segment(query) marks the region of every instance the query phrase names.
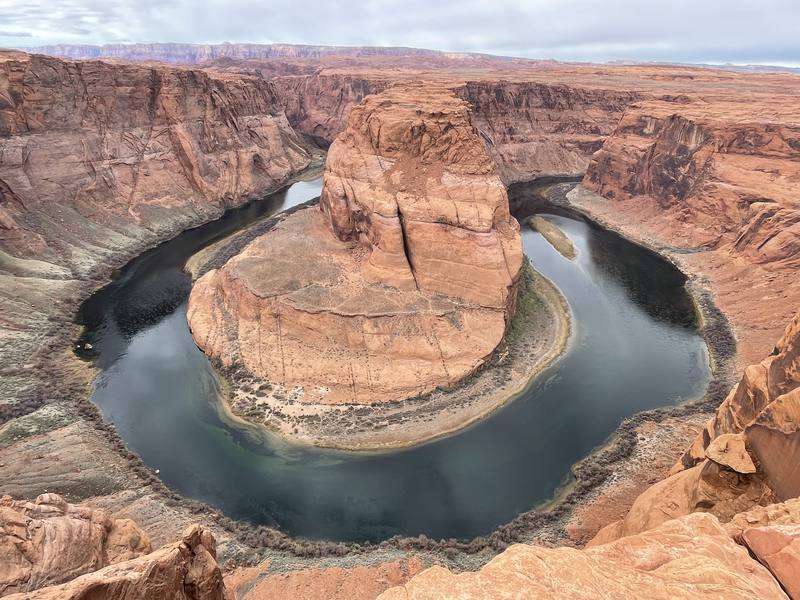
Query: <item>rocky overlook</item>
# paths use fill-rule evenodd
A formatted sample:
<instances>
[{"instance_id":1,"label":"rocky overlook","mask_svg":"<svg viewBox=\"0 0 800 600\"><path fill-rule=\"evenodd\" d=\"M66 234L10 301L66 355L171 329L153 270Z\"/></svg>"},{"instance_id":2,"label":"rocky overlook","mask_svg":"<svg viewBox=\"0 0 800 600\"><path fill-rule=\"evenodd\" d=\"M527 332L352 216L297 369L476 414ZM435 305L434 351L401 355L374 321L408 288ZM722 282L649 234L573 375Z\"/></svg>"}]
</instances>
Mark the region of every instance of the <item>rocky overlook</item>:
<instances>
[{"instance_id":1,"label":"rocky overlook","mask_svg":"<svg viewBox=\"0 0 800 600\"><path fill-rule=\"evenodd\" d=\"M479 367L500 342L515 306L522 255L518 225L509 213L507 194L483 143L472 123L468 105L447 91L417 87L394 87L368 99L351 111L347 127L329 149L320 209L309 208L292 215L218 270L210 272L198 281L191 297L188 316L197 344L227 367L239 363L259 377L293 391L303 403L365 403L400 399L458 382Z\"/></svg>"}]
</instances>

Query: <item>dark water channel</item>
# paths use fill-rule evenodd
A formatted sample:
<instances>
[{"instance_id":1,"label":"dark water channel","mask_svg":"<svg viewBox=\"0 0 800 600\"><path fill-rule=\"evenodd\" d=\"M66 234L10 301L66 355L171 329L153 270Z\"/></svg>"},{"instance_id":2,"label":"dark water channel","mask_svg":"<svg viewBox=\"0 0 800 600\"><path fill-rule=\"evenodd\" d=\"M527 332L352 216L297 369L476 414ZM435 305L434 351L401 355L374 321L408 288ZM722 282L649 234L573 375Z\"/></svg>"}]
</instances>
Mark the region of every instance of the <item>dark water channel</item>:
<instances>
[{"instance_id":1,"label":"dark water channel","mask_svg":"<svg viewBox=\"0 0 800 600\"><path fill-rule=\"evenodd\" d=\"M696 328L694 312L680 273L659 257L571 215L547 214L570 238L578 253L574 262L563 258L538 234L522 226L525 251L537 270L553 280L572 307L574 333L569 352L534 382L522 396L486 420L454 436L411 449L364 455L294 446L273 437L258 442L247 430L222 422L215 407L218 388L213 370L190 336L184 315L191 280L182 267L196 251L260 218L318 196L322 180L296 183L285 191L230 212L217 221L185 233L130 262L115 281L86 301L79 317L87 329L81 343L90 342L99 372L92 397L129 447L171 487L186 496L210 503L231 517L272 525L295 535L336 540L377 540L397 534L468 538L481 535L551 497L568 474L570 466L605 440L625 417L643 410L673 404L701 394L709 378L705 345Z\"/></svg>"}]
</instances>

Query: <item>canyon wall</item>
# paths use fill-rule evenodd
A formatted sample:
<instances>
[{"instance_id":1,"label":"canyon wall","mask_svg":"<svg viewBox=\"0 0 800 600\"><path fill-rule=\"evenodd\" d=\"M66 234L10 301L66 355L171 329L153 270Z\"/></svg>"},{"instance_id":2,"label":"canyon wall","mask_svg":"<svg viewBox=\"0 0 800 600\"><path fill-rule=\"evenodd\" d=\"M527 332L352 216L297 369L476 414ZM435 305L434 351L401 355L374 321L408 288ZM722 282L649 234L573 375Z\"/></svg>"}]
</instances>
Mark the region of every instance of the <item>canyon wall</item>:
<instances>
[{"instance_id":1,"label":"canyon wall","mask_svg":"<svg viewBox=\"0 0 800 600\"><path fill-rule=\"evenodd\" d=\"M368 95L379 93L394 82L390 76L322 72L311 76L277 77L273 81L282 108L294 130L309 136L322 146L327 147L345 127L350 110Z\"/></svg>"},{"instance_id":2,"label":"canyon wall","mask_svg":"<svg viewBox=\"0 0 800 600\"><path fill-rule=\"evenodd\" d=\"M222 58L241 59L302 59L317 61L327 56L348 57L397 57L407 60L426 58L437 58L457 60L479 57L502 59L485 55L462 53L447 53L434 50L400 47L353 47L287 44L261 44L239 43L211 44L147 43L85 45L64 44L43 46L27 49L25 51L72 59L91 59L106 58L130 61L159 61L183 64L198 64Z\"/></svg>"},{"instance_id":3,"label":"canyon wall","mask_svg":"<svg viewBox=\"0 0 800 600\"><path fill-rule=\"evenodd\" d=\"M625 108L641 97L640 93L607 89L594 89L576 85L532 82L484 81L470 81L454 90L458 96L470 103L474 109L476 126L485 140L506 184L549 175L566 175L581 176L586 170L593 154L602 146L605 139L614 129Z\"/></svg>"},{"instance_id":4,"label":"canyon wall","mask_svg":"<svg viewBox=\"0 0 800 600\"><path fill-rule=\"evenodd\" d=\"M70 388L52 372L62 361L75 369L68 345L76 303L102 282L109 269L141 249L280 183L310 160L292 126L326 144L343 131L351 105L415 74L361 73L328 73L269 82L230 70L198 70L67 61L3 52L0 58L0 416L20 414L14 405L37 390L52 403L0 429L0 481L16 495L31 498L55 488L138 517L150 538L164 542L189 520L211 521L207 511L194 512L175 504L119 443L76 408L86 397L86 377ZM745 77L684 67L567 67L558 72L458 73L433 78L473 106L471 120L504 181L553 172L576 174L589 164L585 185L598 193L581 207L666 253L711 290L736 327L742 359L754 364L768 354L798 305L797 247L798 122L796 77ZM689 595L712 589L724 597L785 597L760 564L793 596L800 597L797 581L797 500L740 511L797 495L797 320L768 359L751 367L671 477L638 500L629 517L607 530L590 551L517 547L477 574L452 575L439 568L388 597L483 593L487 586L523 597L550 580L554 596L577 584L591 597L641 593ZM264 343L255 333L287 324L320 342L308 355L325 366L342 363L323 349L344 347L353 370L340 373L341 398L373 397L372 377L422 382L416 391L473 368L495 344L505 324L505 311L456 300L441 301L411 290L387 293L361 278L340 297L329 293L341 276L382 270L408 285L413 256L397 240L404 230L399 221L390 223L395 243L376 235L370 197L329 213L346 242L338 241L317 209L297 213L276 230L275 245L254 245L215 276L244 314L242 331L218 330L208 338L228 353L222 338L253 349ZM5 544L13 544L18 572L43 572L41 565L66 565L76 574L101 566L101 570L42 592L41 598L147 596L154 580L178 597L219 597L221 591L209 536L192 530L161 554L147 554L135 526L121 525L130 561L113 558L118 517L89 517L50 498L24 510L6 499L0 502ZM363 145L383 194L416 182L383 170L385 134L391 126ZM349 173L365 172L366 165L339 160L329 188L328 209L350 194ZM309 277L291 282L282 270L329 247L339 264L312 264ZM250 357L254 369L282 354L281 334ZM262 300L277 288L282 293L270 299L289 317L262 321ZM408 360L397 373L369 358L389 351ZM574 576L587 568L610 576L611 591ZM215 291L206 301L219 309L213 320L231 324L223 298ZM56 532L49 550L26 532L33 520L37 531ZM307 349L298 345L292 367L301 378ZM87 540L56 556L50 550L67 547L59 534ZM624 530L629 536L602 547ZM331 321L317 317L322 306Z\"/></svg>"},{"instance_id":5,"label":"canyon wall","mask_svg":"<svg viewBox=\"0 0 800 600\"><path fill-rule=\"evenodd\" d=\"M309 164L310 156L281 110L271 83L240 76L213 77L205 72L174 68L63 61L58 59L5 52L0 54L0 304L3 312L0 340L4 378L0 386L7 401L0 405L0 414L17 412L24 402L36 406L35 397L55 395L59 390L41 390L32 380L40 368L54 370L53 349L46 345L44 337L62 312L71 313L70 301L81 298L85 279L102 278L108 271L136 253L188 227L216 218L226 209L272 189Z\"/></svg>"},{"instance_id":6,"label":"canyon wall","mask_svg":"<svg viewBox=\"0 0 800 600\"><path fill-rule=\"evenodd\" d=\"M752 94L736 100L727 97L677 103L646 101L631 106L590 163L583 185L611 202L586 201L586 209L671 253L684 270L708 281L719 305L731 321L737 336L742 366L759 360L772 346L797 308L800 286L795 272L800 264L800 202L796 190L800 177L800 109L787 89L773 94Z\"/></svg>"},{"instance_id":7,"label":"canyon wall","mask_svg":"<svg viewBox=\"0 0 800 600\"><path fill-rule=\"evenodd\" d=\"M654 202L665 215L690 226L682 229L687 242L697 245L724 243L753 262L775 268L800 266L800 203L794 190L800 177L800 125L792 122L791 106L782 115L765 106L760 113L741 103L686 104L678 106L662 102L643 102L628 110L600 151L593 159L585 180L586 187L610 199L636 197L641 202Z\"/></svg>"},{"instance_id":8,"label":"canyon wall","mask_svg":"<svg viewBox=\"0 0 800 600\"><path fill-rule=\"evenodd\" d=\"M273 88L268 82L238 78L216 79L202 71L87 62L82 63L5 53L0 64L0 192L2 196L0 243L4 252L22 261L9 261L23 271L28 266L23 260L34 258L82 272L121 246L151 242L171 231L214 217L230 207L276 186L309 162L309 156L280 110Z\"/></svg>"},{"instance_id":9,"label":"canyon wall","mask_svg":"<svg viewBox=\"0 0 800 600\"><path fill-rule=\"evenodd\" d=\"M438 74L419 74L416 78L429 77L432 85L445 86L471 105L474 124L482 136L505 184L544 176L580 176L586 171L592 156L612 132L626 107L644 96L641 92L602 88L593 88L578 84L480 79L461 82L457 72L449 77ZM274 78L273 82L279 92L287 118L295 129L313 137L321 144L330 143L344 128L348 112L366 96L415 78L413 74L347 69L328 69L312 75Z\"/></svg>"},{"instance_id":10,"label":"canyon wall","mask_svg":"<svg viewBox=\"0 0 800 600\"><path fill-rule=\"evenodd\" d=\"M256 376L283 387L307 403L369 403L400 399L455 383L476 370L500 343L514 308L523 257L518 223L510 216L505 189L481 139L472 124L468 105L445 90L398 86L370 97L350 112L347 129L336 139L329 152L319 209L305 209L288 217L220 269L209 272L194 285L187 315L197 344L227 367L241 365Z\"/></svg>"}]
</instances>

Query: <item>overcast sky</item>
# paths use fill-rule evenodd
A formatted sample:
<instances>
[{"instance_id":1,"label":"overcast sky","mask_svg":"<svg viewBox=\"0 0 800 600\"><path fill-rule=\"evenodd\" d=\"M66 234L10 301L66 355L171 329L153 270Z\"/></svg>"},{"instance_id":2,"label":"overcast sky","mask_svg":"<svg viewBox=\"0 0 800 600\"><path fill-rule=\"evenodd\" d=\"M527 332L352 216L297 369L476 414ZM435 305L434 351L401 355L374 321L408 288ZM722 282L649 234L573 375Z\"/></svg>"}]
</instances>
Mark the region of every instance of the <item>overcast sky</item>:
<instances>
[{"instance_id":1,"label":"overcast sky","mask_svg":"<svg viewBox=\"0 0 800 600\"><path fill-rule=\"evenodd\" d=\"M180 42L202 43L239 42L269 43L274 42L337 45L397 45L456 51L472 51L525 57L596 61L620 59L750 63L800 65L800 0L545 0L382 0L351 2L337 0L0 0L0 46L23 47L57 43Z\"/></svg>"}]
</instances>

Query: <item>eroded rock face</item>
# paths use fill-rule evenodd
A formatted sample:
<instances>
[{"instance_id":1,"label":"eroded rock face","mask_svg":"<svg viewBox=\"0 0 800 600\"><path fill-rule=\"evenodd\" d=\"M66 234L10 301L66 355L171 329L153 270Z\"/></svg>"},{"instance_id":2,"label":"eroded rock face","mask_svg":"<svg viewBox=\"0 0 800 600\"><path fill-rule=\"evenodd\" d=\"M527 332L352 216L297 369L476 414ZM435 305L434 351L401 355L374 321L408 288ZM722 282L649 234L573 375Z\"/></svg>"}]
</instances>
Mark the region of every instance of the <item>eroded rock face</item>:
<instances>
[{"instance_id":1,"label":"eroded rock face","mask_svg":"<svg viewBox=\"0 0 800 600\"><path fill-rule=\"evenodd\" d=\"M333 143L328 155L321 205L335 235L342 241L356 241L370 249L363 271L366 279L402 289L416 289L494 308L504 308L513 303L522 260L519 224L510 216L506 192L484 143L473 126L468 105L443 89L420 86L397 86L368 99L351 111L346 131Z\"/></svg>"},{"instance_id":2,"label":"eroded rock face","mask_svg":"<svg viewBox=\"0 0 800 600\"><path fill-rule=\"evenodd\" d=\"M188 319L198 345L227 366L241 365L257 376L291 391L300 402L364 403L404 398L459 381L479 367L500 342L515 305L522 256L519 226L509 213L506 191L471 121L467 104L445 91L403 87L370 97L351 112L348 128L329 150L320 209L299 210L222 267L198 280L190 298Z\"/></svg>"},{"instance_id":3,"label":"eroded rock face","mask_svg":"<svg viewBox=\"0 0 800 600\"><path fill-rule=\"evenodd\" d=\"M67 61L0 50L0 312L2 371L0 392L8 401L0 404L0 422L14 414L35 408L63 386L40 386L37 377L58 367L57 350L65 347L65 340L52 341L67 330L54 324L59 318L71 322L75 308L65 304L83 299L102 277L145 249L186 229L220 216L224 210L273 189L309 164L310 156L285 118L271 84L258 78L160 66Z\"/></svg>"},{"instance_id":4,"label":"eroded rock face","mask_svg":"<svg viewBox=\"0 0 800 600\"><path fill-rule=\"evenodd\" d=\"M309 163L309 156L285 118L270 83L242 76L214 77L205 72L174 68L64 61L41 56L2 52L0 60L0 248L16 258L51 262L81 273L122 247L153 242L161 235L219 215L222 210L268 190ZM33 269L38 263L20 262L16 269Z\"/></svg>"},{"instance_id":5,"label":"eroded rock face","mask_svg":"<svg viewBox=\"0 0 800 600\"><path fill-rule=\"evenodd\" d=\"M216 560L215 539L209 532L198 525L193 525L185 531L180 541L163 547L149 554L114 564L74 579L61 585L46 587L29 593L8 595L8 600L136 600L150 598L167 598L177 600L224 600L226 596L222 575Z\"/></svg>"},{"instance_id":6,"label":"eroded rock face","mask_svg":"<svg viewBox=\"0 0 800 600\"><path fill-rule=\"evenodd\" d=\"M650 101L640 103L626 110L616 129L593 159L584 185L610 199L637 197L643 202L653 202L680 221L691 221L692 240L701 243L726 243L753 262L796 267L800 264L800 204L792 190L800 172L800 127L792 123L792 115L765 110L763 115L755 116L746 102L738 105L722 102L706 104L690 103L678 106L672 103Z\"/></svg>"},{"instance_id":7,"label":"eroded rock face","mask_svg":"<svg viewBox=\"0 0 800 600\"><path fill-rule=\"evenodd\" d=\"M725 434L745 432L745 438L766 469L777 469L782 461L776 454L775 444L780 444L786 456L797 455L797 431L800 426L800 414L797 407L800 382L800 312L787 327L784 334L775 347L773 353L758 364L747 367L740 381L728 395L706 427L687 451L675 470L694 464L713 440ZM786 487L783 493L784 497L800 494L800 473L791 474L784 472L782 477L773 474L772 479L776 486Z\"/></svg>"},{"instance_id":8,"label":"eroded rock face","mask_svg":"<svg viewBox=\"0 0 800 600\"><path fill-rule=\"evenodd\" d=\"M634 91L595 89L563 83L488 81L471 81L453 91L472 105L475 115L475 123L484 138L492 141L488 148L498 164L501 175L506 183L510 183L550 175L583 175L589 164L593 153L600 149L607 136L611 134L626 107L642 97L641 93Z\"/></svg>"},{"instance_id":9,"label":"eroded rock face","mask_svg":"<svg viewBox=\"0 0 800 600\"><path fill-rule=\"evenodd\" d=\"M607 525L588 544L594 546L649 530L666 521L696 512L709 512L726 522L735 515L756 505L769 505L777 499L762 474L743 474L719 464L707 458L700 464L662 480L649 488L636 499L624 519Z\"/></svg>"},{"instance_id":10,"label":"eroded rock face","mask_svg":"<svg viewBox=\"0 0 800 600\"><path fill-rule=\"evenodd\" d=\"M741 367L758 361L770 350L785 324L796 313L800 282L795 274L800 262L800 204L795 189L800 173L800 110L796 102L798 79L786 78L789 89L760 92L754 89L737 94L720 91L699 101L686 96L683 102L644 101L628 106L614 131L590 163L583 185L612 202L595 202L590 212L670 253L682 269L707 281L720 308L725 312L736 334Z\"/></svg>"},{"instance_id":11,"label":"eroded rock face","mask_svg":"<svg viewBox=\"0 0 800 600\"><path fill-rule=\"evenodd\" d=\"M750 558L746 550L733 541L712 515L695 514L667 522L648 532L624 538L609 544L584 550L517 545L506 550L478 571L455 574L441 567L434 567L422 572L403 586L390 589L379 596L379 600L410 600L434 598L466 600L491 597L524 599L557 598L583 599L620 598L686 599L709 596L728 599L770 598L785 599L785 594L768 570Z\"/></svg>"},{"instance_id":12,"label":"eroded rock face","mask_svg":"<svg viewBox=\"0 0 800 600\"><path fill-rule=\"evenodd\" d=\"M744 544L756 558L770 570L791 598L800 598L800 524L747 529L740 538Z\"/></svg>"},{"instance_id":13,"label":"eroded rock face","mask_svg":"<svg viewBox=\"0 0 800 600\"><path fill-rule=\"evenodd\" d=\"M130 519L111 519L106 512L67 503L61 496L52 493L39 496L35 502L15 501L8 496L0 497L0 595L29 592L45 586L61 583L112 564L138 557L151 551L148 536Z\"/></svg>"}]
</instances>

